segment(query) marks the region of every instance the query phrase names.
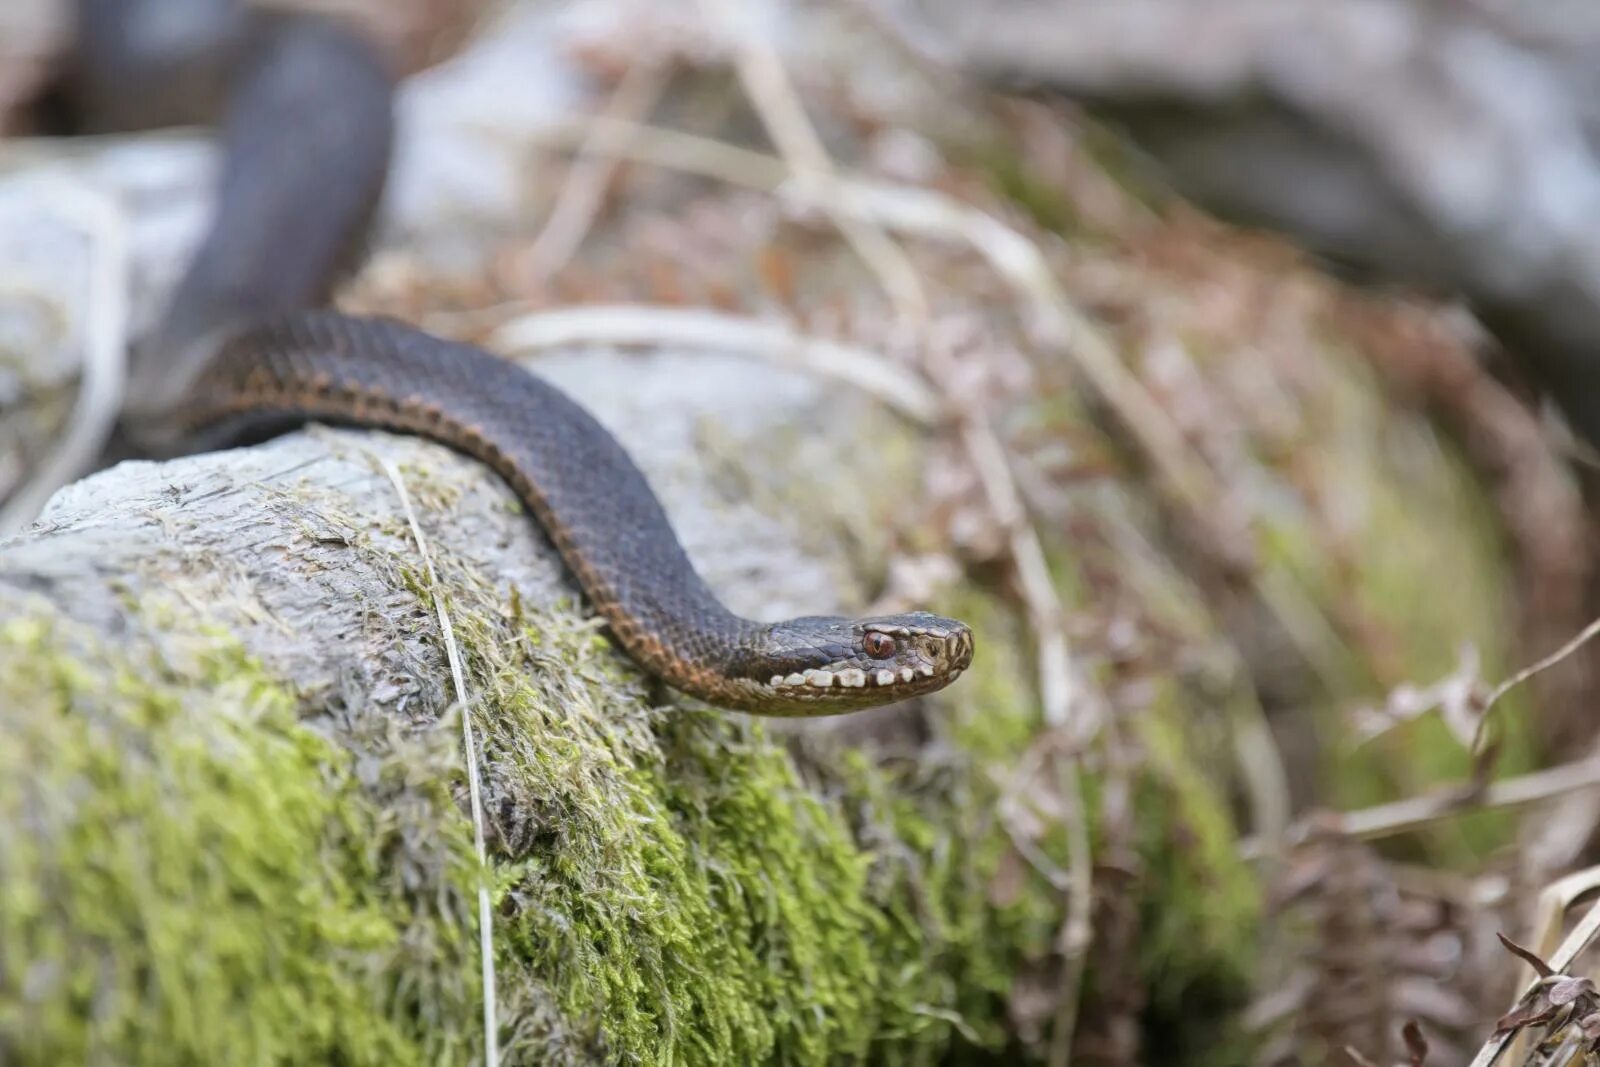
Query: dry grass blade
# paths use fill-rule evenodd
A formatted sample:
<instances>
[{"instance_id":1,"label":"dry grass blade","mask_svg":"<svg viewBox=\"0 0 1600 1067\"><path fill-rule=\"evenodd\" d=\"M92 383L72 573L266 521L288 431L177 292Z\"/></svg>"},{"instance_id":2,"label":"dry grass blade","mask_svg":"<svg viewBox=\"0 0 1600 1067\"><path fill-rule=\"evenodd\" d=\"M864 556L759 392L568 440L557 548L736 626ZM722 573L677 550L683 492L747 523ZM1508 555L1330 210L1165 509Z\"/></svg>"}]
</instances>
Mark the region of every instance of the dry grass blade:
<instances>
[{"instance_id":1,"label":"dry grass blade","mask_svg":"<svg viewBox=\"0 0 1600 1067\"><path fill-rule=\"evenodd\" d=\"M680 172L696 174L731 185L773 192L788 178L790 171L783 161L765 153L678 130L640 124L602 115L566 123L558 123L532 132L527 136L545 144L579 149L588 144L594 151L601 148L622 158ZM598 134L606 130L603 142Z\"/></svg>"},{"instance_id":2,"label":"dry grass blade","mask_svg":"<svg viewBox=\"0 0 1600 1067\"><path fill-rule=\"evenodd\" d=\"M1241 701L1230 704L1229 714L1235 764L1248 801L1250 828L1261 847L1263 857L1272 860L1280 857L1289 831L1292 807L1288 774L1266 713L1257 701Z\"/></svg>"},{"instance_id":3,"label":"dry grass blade","mask_svg":"<svg viewBox=\"0 0 1600 1067\"><path fill-rule=\"evenodd\" d=\"M1547 800L1579 790L1600 788L1600 757L1594 757L1519 776L1498 780L1479 792L1470 788L1454 788L1347 813L1338 818L1341 831L1360 838L1371 840L1415 829L1437 820L1470 811L1521 806Z\"/></svg>"},{"instance_id":4,"label":"dry grass blade","mask_svg":"<svg viewBox=\"0 0 1600 1067\"><path fill-rule=\"evenodd\" d=\"M1577 791L1600 790L1600 755L1524 775L1494 781L1480 790L1471 785L1451 787L1435 792L1345 813L1320 812L1291 826L1285 835L1290 841L1305 840L1320 826L1330 831L1365 840L1375 840L1418 829L1440 820L1482 810L1518 807L1552 800ZM1258 858L1268 852L1270 843L1257 836L1240 841L1240 853L1248 858Z\"/></svg>"},{"instance_id":5,"label":"dry grass blade","mask_svg":"<svg viewBox=\"0 0 1600 1067\"><path fill-rule=\"evenodd\" d=\"M1079 757L1074 753L1060 760L1061 792L1068 802L1064 820L1068 835L1068 874L1067 915L1059 934L1057 947L1063 959L1065 969L1051 1041L1049 1061L1052 1067L1067 1067L1071 1060L1078 1008L1092 935L1093 882L1092 851L1082 787L1082 773Z\"/></svg>"},{"instance_id":6,"label":"dry grass blade","mask_svg":"<svg viewBox=\"0 0 1600 1067\"><path fill-rule=\"evenodd\" d=\"M545 224L528 252L529 267L538 279L553 277L571 260L599 214L617 167L619 155L611 141L623 135L618 125L596 123L591 126L589 140L580 147ZM665 67L646 58L631 65L603 111L604 116L629 122L645 116L664 91L670 73Z\"/></svg>"},{"instance_id":7,"label":"dry grass blade","mask_svg":"<svg viewBox=\"0 0 1600 1067\"><path fill-rule=\"evenodd\" d=\"M805 336L778 324L702 309L623 304L619 305L592 305L526 314L502 325L491 342L500 351L519 353L578 344L679 348L751 355L844 381L862 389L898 413L924 426L937 423L943 402L923 380L870 351Z\"/></svg>"},{"instance_id":8,"label":"dry grass blade","mask_svg":"<svg viewBox=\"0 0 1600 1067\"><path fill-rule=\"evenodd\" d=\"M1490 713L1506 694L1535 676L1555 666L1571 656L1600 632L1600 619L1595 619L1569 641L1547 656L1519 671L1496 686L1485 698L1474 737L1472 746L1476 751L1482 744Z\"/></svg>"},{"instance_id":9,"label":"dry grass blade","mask_svg":"<svg viewBox=\"0 0 1600 1067\"><path fill-rule=\"evenodd\" d=\"M894 304L902 325L916 330L925 326L929 318L929 303L917 271L901 248L882 231L834 208L837 179L835 167L810 121L778 54L769 40L749 29L744 10L733 0L700 0L707 17L731 29L736 39L735 62L742 85L789 169L789 180L813 191L820 206L854 250L874 271Z\"/></svg>"},{"instance_id":10,"label":"dry grass blade","mask_svg":"<svg viewBox=\"0 0 1600 1067\"><path fill-rule=\"evenodd\" d=\"M378 463L395 488L422 559L429 590L434 600L462 724L464 757L467 772L475 851L480 867L478 905L485 1055L485 1067L499 1067L497 1010L497 990L493 944L493 911L489 885L490 869L486 853L483 806L476 741L472 726L469 697L460 653L428 546L401 474L389 460L379 458Z\"/></svg>"},{"instance_id":11,"label":"dry grass blade","mask_svg":"<svg viewBox=\"0 0 1600 1067\"><path fill-rule=\"evenodd\" d=\"M1600 865L1572 873L1549 885L1540 894L1533 927L1534 941L1532 951L1542 958L1552 955L1557 951L1559 937L1566 913L1576 901L1600 888ZM1539 975L1531 974L1529 980Z\"/></svg>"},{"instance_id":12,"label":"dry grass blade","mask_svg":"<svg viewBox=\"0 0 1600 1067\"><path fill-rule=\"evenodd\" d=\"M956 239L972 246L1022 295L1031 315L1034 331L1045 344L1068 354L1132 433L1158 470L1190 508L1203 516L1213 511L1218 496L1209 473L1195 460L1178 430L1116 354L1110 342L1068 301L1042 252L1034 242L986 212L920 187L851 180L838 185L839 209L897 230L944 240Z\"/></svg>"}]
</instances>

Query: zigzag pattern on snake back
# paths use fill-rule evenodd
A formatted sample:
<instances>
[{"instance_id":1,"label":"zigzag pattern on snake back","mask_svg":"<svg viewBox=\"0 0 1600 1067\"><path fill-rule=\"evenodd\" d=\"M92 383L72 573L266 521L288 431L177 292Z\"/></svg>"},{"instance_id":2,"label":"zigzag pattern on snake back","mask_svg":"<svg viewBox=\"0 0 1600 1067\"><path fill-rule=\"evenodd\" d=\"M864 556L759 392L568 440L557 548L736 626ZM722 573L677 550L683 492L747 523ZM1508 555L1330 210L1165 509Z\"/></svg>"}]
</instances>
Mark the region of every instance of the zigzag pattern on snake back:
<instances>
[{"instance_id":1,"label":"zigzag pattern on snake back","mask_svg":"<svg viewBox=\"0 0 1600 1067\"><path fill-rule=\"evenodd\" d=\"M299 15L248 21L237 46L249 57L232 90L219 213L143 358L157 370L173 350L204 346L209 361L166 420L194 440L256 439L310 420L389 429L428 437L485 463L510 486L543 529L618 641L640 666L684 693L721 706L776 715L824 715L888 703L943 688L968 668L973 652L972 632L960 622L921 612L871 618L805 617L767 624L740 618L724 607L693 568L650 485L616 440L584 409L542 379L480 349L446 341L397 322L357 318L315 308L364 232L387 167L391 121L388 77L359 38L315 17ZM122 18L151 0L84 0L87 10L113 3Z\"/></svg>"}]
</instances>

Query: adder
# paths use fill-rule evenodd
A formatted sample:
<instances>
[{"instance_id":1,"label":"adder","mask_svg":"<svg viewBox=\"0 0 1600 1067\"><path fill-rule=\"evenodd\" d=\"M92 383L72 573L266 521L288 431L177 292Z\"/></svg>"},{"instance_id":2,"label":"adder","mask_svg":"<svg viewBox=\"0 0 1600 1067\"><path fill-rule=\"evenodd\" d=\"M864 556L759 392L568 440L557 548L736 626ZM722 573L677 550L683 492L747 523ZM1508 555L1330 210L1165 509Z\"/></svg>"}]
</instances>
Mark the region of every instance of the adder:
<instances>
[{"instance_id":1,"label":"adder","mask_svg":"<svg viewBox=\"0 0 1600 1067\"><path fill-rule=\"evenodd\" d=\"M724 606L696 572L645 478L608 430L552 385L489 352L436 337L400 322L343 315L324 306L335 284L355 261L385 182L392 141L393 79L372 47L359 35L319 16L252 11L230 0L81 0L73 73L76 109L90 124L127 126L205 119L212 101L220 102L225 148L217 207L205 238L154 331L139 346L134 375L146 404L133 423L158 421L197 448L259 439L311 420L406 432L432 439L485 463L510 486L547 535L614 637L638 665L683 693L716 705L770 715L817 716L885 704L937 690L957 679L973 659L973 633L958 621L923 612L854 619L818 615L768 623L740 618Z\"/></svg>"}]
</instances>

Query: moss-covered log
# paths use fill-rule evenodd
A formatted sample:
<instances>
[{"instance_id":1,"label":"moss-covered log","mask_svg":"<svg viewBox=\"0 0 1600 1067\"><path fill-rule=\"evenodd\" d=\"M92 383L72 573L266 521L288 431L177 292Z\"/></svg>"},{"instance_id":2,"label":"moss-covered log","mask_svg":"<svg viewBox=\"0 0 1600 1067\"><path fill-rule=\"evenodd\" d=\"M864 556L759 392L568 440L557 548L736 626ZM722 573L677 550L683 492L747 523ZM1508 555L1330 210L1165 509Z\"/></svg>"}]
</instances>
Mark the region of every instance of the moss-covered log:
<instances>
[{"instance_id":1,"label":"moss-covered log","mask_svg":"<svg viewBox=\"0 0 1600 1067\"><path fill-rule=\"evenodd\" d=\"M812 1062L931 1059L958 1045L1005 1049L1009 994L1027 959L1048 959L1063 907L1059 892L1017 863L995 816L998 780L1034 734L1034 706L1009 612L975 591L959 609L979 616L984 646L975 674L927 705L784 730L671 702L614 651L509 493L471 462L411 439L313 429L251 450L115 468L63 492L34 531L0 555L0 1049L6 1062L462 1062L479 1044L473 860L459 728L431 598L443 597L469 664L470 716L482 739L493 869L500 1011L508 1062ZM913 438L890 414L821 381L692 356L635 358L589 354L543 365L609 422L650 472L694 557L735 607L760 613L859 607L882 558L886 520L915 484ZM1199 978L1239 992L1251 918L1248 890L1219 915L1214 894L1195 895L1192 934L1156 965L1174 990ZM384 462L403 472L440 575L431 589ZM1205 884L1234 880L1226 850L1198 849L1174 862ZM921 743L915 761L886 758L908 740ZM1204 790L1181 806L1203 826Z\"/></svg>"}]
</instances>

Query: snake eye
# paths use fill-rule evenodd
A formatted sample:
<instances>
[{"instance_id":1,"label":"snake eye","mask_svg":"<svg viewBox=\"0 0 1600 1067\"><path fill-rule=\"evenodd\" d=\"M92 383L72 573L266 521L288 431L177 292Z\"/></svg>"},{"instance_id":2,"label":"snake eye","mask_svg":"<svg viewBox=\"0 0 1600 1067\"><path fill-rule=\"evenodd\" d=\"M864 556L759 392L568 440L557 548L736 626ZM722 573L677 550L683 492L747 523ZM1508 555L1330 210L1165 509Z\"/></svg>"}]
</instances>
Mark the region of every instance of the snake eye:
<instances>
[{"instance_id":1,"label":"snake eye","mask_svg":"<svg viewBox=\"0 0 1600 1067\"><path fill-rule=\"evenodd\" d=\"M885 634L877 632L869 632L864 636L863 645L867 654L875 659L887 659L895 652L895 643L893 639Z\"/></svg>"}]
</instances>

